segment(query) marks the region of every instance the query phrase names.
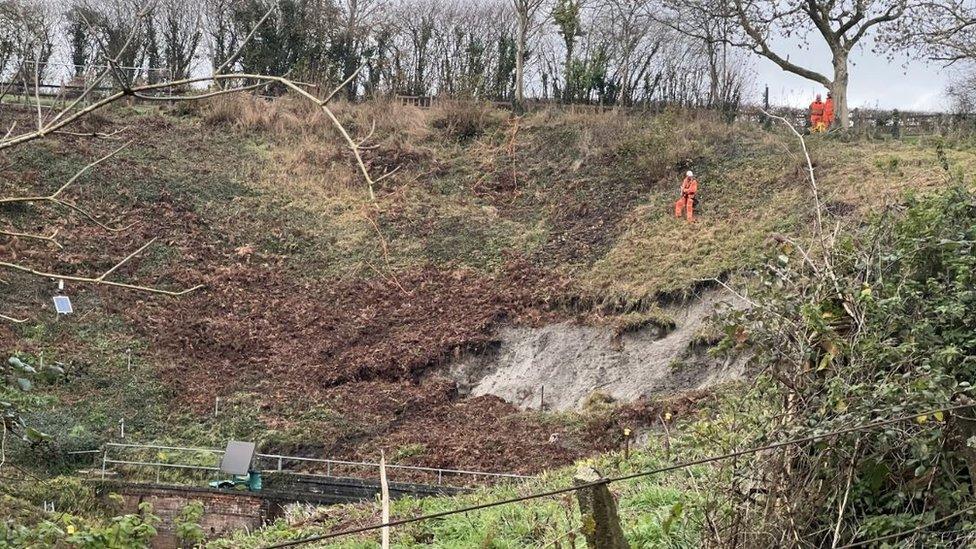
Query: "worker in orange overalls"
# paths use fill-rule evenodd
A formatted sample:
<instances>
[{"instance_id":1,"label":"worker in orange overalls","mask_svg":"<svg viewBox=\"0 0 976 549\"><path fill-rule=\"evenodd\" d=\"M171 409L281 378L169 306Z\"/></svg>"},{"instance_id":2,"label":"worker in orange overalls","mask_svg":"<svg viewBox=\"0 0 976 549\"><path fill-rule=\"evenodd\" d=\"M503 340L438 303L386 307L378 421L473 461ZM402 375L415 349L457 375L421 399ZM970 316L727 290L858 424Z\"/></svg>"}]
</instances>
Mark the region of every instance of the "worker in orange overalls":
<instances>
[{"instance_id":1,"label":"worker in orange overalls","mask_svg":"<svg viewBox=\"0 0 976 549\"><path fill-rule=\"evenodd\" d=\"M828 92L826 100L824 104L824 115L822 120L825 130L825 131L831 127L834 120L834 105L831 92Z\"/></svg>"},{"instance_id":2,"label":"worker in orange overalls","mask_svg":"<svg viewBox=\"0 0 976 549\"><path fill-rule=\"evenodd\" d=\"M675 217L680 219L683 209L686 210L686 218L688 222L693 222L694 218L693 209L695 196L698 190L698 182L692 171L687 171L686 176L681 185L681 196L675 204Z\"/></svg>"},{"instance_id":3,"label":"worker in orange overalls","mask_svg":"<svg viewBox=\"0 0 976 549\"><path fill-rule=\"evenodd\" d=\"M810 106L810 125L812 133L818 133L824 130L823 122L825 105L822 101L822 95L817 94L814 102Z\"/></svg>"}]
</instances>

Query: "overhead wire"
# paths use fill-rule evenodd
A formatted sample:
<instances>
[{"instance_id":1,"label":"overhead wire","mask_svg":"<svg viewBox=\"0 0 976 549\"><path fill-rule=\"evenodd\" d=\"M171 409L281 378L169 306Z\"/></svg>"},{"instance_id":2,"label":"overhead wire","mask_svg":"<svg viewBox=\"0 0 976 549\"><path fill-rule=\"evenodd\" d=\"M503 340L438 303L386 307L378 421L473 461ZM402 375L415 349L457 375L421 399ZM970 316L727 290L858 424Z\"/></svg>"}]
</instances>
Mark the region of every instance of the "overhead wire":
<instances>
[{"instance_id":1,"label":"overhead wire","mask_svg":"<svg viewBox=\"0 0 976 549\"><path fill-rule=\"evenodd\" d=\"M677 463L662 467L619 476L603 478L599 480L527 495L419 516L400 519L292 540L267 546L265 549L278 549L297 546L376 530L446 517L494 507L560 495L584 489L682 469L790 446L857 432L872 430L903 422L974 407L974 404L962 404L922 412L821 433L717 455Z\"/></svg>"}]
</instances>

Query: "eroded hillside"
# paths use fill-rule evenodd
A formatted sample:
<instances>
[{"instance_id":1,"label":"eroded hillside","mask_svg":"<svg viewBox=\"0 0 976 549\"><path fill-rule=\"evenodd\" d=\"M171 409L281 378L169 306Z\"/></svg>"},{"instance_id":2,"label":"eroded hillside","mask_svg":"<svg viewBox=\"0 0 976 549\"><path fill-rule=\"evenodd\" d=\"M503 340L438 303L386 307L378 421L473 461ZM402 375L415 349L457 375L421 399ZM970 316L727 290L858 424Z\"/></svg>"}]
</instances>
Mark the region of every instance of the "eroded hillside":
<instances>
[{"instance_id":1,"label":"eroded hillside","mask_svg":"<svg viewBox=\"0 0 976 549\"><path fill-rule=\"evenodd\" d=\"M540 328L565 321L609 328L623 334L672 326L671 309L715 284L709 280L750 270L777 233L807 239L813 214L802 162L790 135L690 114L637 116L546 111L512 120L507 112L470 104L446 104L427 111L383 103L341 107L340 115L359 136L374 131L365 158L375 174L397 171L381 182L373 204L346 151L320 113L285 99L272 102L234 99L187 110L128 109L83 122L84 130L117 131L130 146L73 185L69 196L121 231L109 232L77 216L51 225L37 207L7 209L17 222L40 233L63 228L63 250L6 246L8 256L33 267L70 274L99 272L155 236L158 243L115 275L121 279L170 288L205 287L179 299L68 284L78 314L56 321L49 305L52 284L13 274L2 287L6 311L31 318L25 325L0 325L5 349L65 363L68 375L41 388L47 399L35 422L56 437L59 449L88 449L111 437L123 416L131 439L222 445L229 436L260 440L265 448L316 455L371 457L383 446L401 462L528 472L559 465L618 444L619 426L657 419L660 409L687 410L698 395L638 402L581 413L527 411L493 396L462 397L448 370L457 359L492 347L504 327ZM976 161L971 150L934 140L848 143L822 137L811 140L821 197L834 217L855 225L903 192L941 187ZM10 195L56 188L80 167L125 142L58 135L0 157L0 179ZM701 176L703 206L698 224L675 221L670 213L680 173L690 167ZM695 345L711 341L705 329Z\"/></svg>"}]
</instances>

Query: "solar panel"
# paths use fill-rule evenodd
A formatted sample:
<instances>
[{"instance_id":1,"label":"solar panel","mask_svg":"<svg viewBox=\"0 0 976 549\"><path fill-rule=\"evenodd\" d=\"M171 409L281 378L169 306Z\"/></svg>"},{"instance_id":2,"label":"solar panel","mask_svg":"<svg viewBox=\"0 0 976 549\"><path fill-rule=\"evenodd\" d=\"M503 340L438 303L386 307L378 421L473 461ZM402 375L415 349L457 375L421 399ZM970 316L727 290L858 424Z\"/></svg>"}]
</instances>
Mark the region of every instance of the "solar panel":
<instances>
[{"instance_id":1,"label":"solar panel","mask_svg":"<svg viewBox=\"0 0 976 549\"><path fill-rule=\"evenodd\" d=\"M221 462L220 468L222 472L229 474L242 476L248 474L255 450L255 443L251 442L229 441Z\"/></svg>"},{"instance_id":2,"label":"solar panel","mask_svg":"<svg viewBox=\"0 0 976 549\"><path fill-rule=\"evenodd\" d=\"M69 297L65 296L55 296L53 299L56 310L58 314L69 314L73 313L72 305Z\"/></svg>"}]
</instances>

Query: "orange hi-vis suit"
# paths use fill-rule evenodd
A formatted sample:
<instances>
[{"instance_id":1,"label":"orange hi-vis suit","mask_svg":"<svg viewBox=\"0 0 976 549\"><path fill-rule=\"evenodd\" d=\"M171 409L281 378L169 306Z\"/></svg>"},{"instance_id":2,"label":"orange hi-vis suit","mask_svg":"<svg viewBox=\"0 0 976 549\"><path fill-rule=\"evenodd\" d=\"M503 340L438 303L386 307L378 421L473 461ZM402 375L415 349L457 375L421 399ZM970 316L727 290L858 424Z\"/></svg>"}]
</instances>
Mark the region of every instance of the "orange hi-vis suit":
<instances>
[{"instance_id":1,"label":"orange hi-vis suit","mask_svg":"<svg viewBox=\"0 0 976 549\"><path fill-rule=\"evenodd\" d=\"M824 114L822 120L823 123L826 128L830 128L833 122L834 118L834 105L832 97L829 93L826 100L824 103Z\"/></svg>"},{"instance_id":2,"label":"orange hi-vis suit","mask_svg":"<svg viewBox=\"0 0 976 549\"><path fill-rule=\"evenodd\" d=\"M810 106L810 122L812 131L821 131L823 126L824 120L825 106L821 99L821 95L817 95L816 99Z\"/></svg>"},{"instance_id":3,"label":"orange hi-vis suit","mask_svg":"<svg viewBox=\"0 0 976 549\"><path fill-rule=\"evenodd\" d=\"M698 182L696 178L692 176L686 176L681 185L681 196L675 204L675 217L680 219L683 209L686 210L686 217L689 222L694 221L693 206L694 208L694 198L698 189Z\"/></svg>"}]
</instances>

